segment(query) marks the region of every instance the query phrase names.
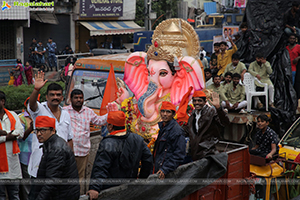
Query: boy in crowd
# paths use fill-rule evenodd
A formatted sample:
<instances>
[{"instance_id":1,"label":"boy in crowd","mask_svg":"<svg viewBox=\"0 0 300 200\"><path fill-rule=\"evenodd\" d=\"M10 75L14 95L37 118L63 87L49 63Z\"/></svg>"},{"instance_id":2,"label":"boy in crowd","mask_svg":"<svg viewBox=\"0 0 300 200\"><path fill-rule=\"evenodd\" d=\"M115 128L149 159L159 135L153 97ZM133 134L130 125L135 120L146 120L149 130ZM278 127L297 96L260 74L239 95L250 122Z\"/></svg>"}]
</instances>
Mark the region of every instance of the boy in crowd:
<instances>
[{"instance_id":1,"label":"boy in crowd","mask_svg":"<svg viewBox=\"0 0 300 200\"><path fill-rule=\"evenodd\" d=\"M205 68L207 69L204 69L206 83L206 87L207 87L213 84L212 74L210 69L209 68Z\"/></svg>"},{"instance_id":2,"label":"boy in crowd","mask_svg":"<svg viewBox=\"0 0 300 200\"><path fill-rule=\"evenodd\" d=\"M232 79L232 73L230 72L226 72L224 76L224 81L221 82L221 84L223 87L230 83L231 83Z\"/></svg>"},{"instance_id":3,"label":"boy in crowd","mask_svg":"<svg viewBox=\"0 0 300 200\"><path fill-rule=\"evenodd\" d=\"M214 52L211 56L210 63L210 69L212 70L212 74L217 74L218 72L218 67L217 62L218 56L220 52L220 43L214 43Z\"/></svg>"},{"instance_id":4,"label":"boy in crowd","mask_svg":"<svg viewBox=\"0 0 300 200\"><path fill-rule=\"evenodd\" d=\"M225 77L225 73L229 72L233 73L231 74L237 73L241 75L241 79L243 82L244 76L245 72L246 74L247 69L244 63L240 62L240 58L238 54L236 54L236 53L232 55L232 62L226 66L226 68L222 76L223 78Z\"/></svg>"}]
</instances>

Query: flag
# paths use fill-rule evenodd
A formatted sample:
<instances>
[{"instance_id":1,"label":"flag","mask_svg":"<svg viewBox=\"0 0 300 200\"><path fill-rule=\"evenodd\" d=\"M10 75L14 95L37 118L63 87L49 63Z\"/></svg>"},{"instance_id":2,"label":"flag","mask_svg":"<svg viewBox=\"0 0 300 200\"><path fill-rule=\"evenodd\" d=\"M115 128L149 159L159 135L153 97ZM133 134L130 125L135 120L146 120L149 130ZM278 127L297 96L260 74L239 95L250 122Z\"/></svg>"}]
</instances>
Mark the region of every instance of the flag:
<instances>
[{"instance_id":1,"label":"flag","mask_svg":"<svg viewBox=\"0 0 300 200\"><path fill-rule=\"evenodd\" d=\"M193 88L194 87L190 86L188 91L183 97L180 103L179 107L177 111L177 118L179 121L183 121L187 123L189 118L188 114L187 113L187 107L189 102L189 98L190 94L193 89Z\"/></svg>"},{"instance_id":2,"label":"flag","mask_svg":"<svg viewBox=\"0 0 300 200\"><path fill-rule=\"evenodd\" d=\"M111 66L108 77L105 90L104 93L103 100L102 98L102 103L100 109L100 115L105 115L107 112L106 106L110 103L116 100L117 98L117 93L118 89L114 72L114 69L112 63Z\"/></svg>"}]
</instances>

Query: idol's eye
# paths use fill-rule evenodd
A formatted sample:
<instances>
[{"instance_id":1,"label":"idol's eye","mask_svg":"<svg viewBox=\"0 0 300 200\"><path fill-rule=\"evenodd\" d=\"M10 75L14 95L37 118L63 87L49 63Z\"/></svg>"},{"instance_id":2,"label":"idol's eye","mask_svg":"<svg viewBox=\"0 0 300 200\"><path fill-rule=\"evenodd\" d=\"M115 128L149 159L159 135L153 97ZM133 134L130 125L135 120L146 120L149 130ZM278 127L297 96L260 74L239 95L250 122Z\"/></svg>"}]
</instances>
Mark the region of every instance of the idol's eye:
<instances>
[{"instance_id":1,"label":"idol's eye","mask_svg":"<svg viewBox=\"0 0 300 200\"><path fill-rule=\"evenodd\" d=\"M165 77L168 73L168 71L164 69L162 71L161 69L159 74L161 77Z\"/></svg>"}]
</instances>

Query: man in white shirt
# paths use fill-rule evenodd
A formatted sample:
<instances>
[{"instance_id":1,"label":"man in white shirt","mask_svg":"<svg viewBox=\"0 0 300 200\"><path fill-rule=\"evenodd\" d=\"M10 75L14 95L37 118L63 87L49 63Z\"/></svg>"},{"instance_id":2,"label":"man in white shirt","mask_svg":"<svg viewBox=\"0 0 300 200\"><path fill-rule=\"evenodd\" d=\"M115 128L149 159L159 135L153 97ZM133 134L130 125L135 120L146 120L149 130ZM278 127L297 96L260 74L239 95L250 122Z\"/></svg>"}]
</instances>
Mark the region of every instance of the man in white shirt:
<instances>
[{"instance_id":1,"label":"man in white shirt","mask_svg":"<svg viewBox=\"0 0 300 200\"><path fill-rule=\"evenodd\" d=\"M73 150L73 143L72 139L73 137L73 133L71 127L71 121L69 113L65 110L59 105L63 99L63 88L56 83L52 83L48 85L46 97L47 102L39 103L37 100L40 89L44 86L47 81L48 80L44 80L44 72L39 72L35 76L35 80L34 89L30 97L29 101L28 110L35 124L35 120L37 116L48 116L56 119L56 125L57 135L64 139L69 145ZM33 137L32 142L32 153L30 157L28 168L28 172L31 176L35 177L37 176L37 172L41 158L43 153L41 148L39 148L42 144L38 142L37 137Z\"/></svg>"},{"instance_id":2,"label":"man in white shirt","mask_svg":"<svg viewBox=\"0 0 300 200\"><path fill-rule=\"evenodd\" d=\"M207 60L201 52L200 57L200 59L204 67L204 69L205 69L209 68L208 61Z\"/></svg>"},{"instance_id":3,"label":"man in white shirt","mask_svg":"<svg viewBox=\"0 0 300 200\"><path fill-rule=\"evenodd\" d=\"M205 58L206 54L206 51L205 51L203 46L200 46L199 56L199 58L201 54L203 54Z\"/></svg>"},{"instance_id":4,"label":"man in white shirt","mask_svg":"<svg viewBox=\"0 0 300 200\"><path fill-rule=\"evenodd\" d=\"M0 181L7 180L8 185L4 182L0 184L0 199L6 199L6 194L5 189L7 192L9 199L14 199L19 200L19 185L15 183L13 184L9 183L9 179L10 180L22 179L21 167L20 165L19 156L20 150L16 141L17 137L23 137L23 128L19 118L16 113L12 111L8 111L8 110L4 108L6 100L5 92L0 91L0 120L1 118L0 125Z\"/></svg>"},{"instance_id":5,"label":"man in white shirt","mask_svg":"<svg viewBox=\"0 0 300 200\"><path fill-rule=\"evenodd\" d=\"M206 87L207 87L213 84L213 80L211 70L209 68L205 68L207 69L204 69L206 83Z\"/></svg>"}]
</instances>

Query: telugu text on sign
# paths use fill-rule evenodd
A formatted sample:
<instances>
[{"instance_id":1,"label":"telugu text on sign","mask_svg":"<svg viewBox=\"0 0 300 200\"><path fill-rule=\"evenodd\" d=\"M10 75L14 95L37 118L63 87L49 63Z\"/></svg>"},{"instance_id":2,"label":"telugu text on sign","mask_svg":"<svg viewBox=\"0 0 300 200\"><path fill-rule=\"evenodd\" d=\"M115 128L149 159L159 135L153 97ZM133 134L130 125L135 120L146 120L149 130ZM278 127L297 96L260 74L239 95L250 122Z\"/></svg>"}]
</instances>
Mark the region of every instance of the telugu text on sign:
<instances>
[{"instance_id":1,"label":"telugu text on sign","mask_svg":"<svg viewBox=\"0 0 300 200\"><path fill-rule=\"evenodd\" d=\"M123 0L81 0L80 3L80 17L84 18L99 17L119 17L123 16Z\"/></svg>"}]
</instances>

